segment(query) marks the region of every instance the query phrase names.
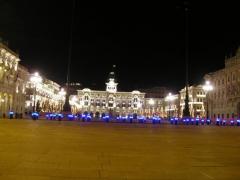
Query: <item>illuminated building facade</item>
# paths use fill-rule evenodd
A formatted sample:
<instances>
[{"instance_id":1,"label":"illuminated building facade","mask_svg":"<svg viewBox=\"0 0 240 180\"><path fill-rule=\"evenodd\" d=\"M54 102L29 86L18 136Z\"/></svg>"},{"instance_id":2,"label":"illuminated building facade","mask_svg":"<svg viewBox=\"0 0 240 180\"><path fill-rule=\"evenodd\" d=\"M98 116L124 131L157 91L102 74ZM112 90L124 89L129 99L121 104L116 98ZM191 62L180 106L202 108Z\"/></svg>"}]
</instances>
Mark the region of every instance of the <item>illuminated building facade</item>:
<instances>
[{"instance_id":1,"label":"illuminated building facade","mask_svg":"<svg viewBox=\"0 0 240 180\"><path fill-rule=\"evenodd\" d=\"M169 89L165 87L153 87L155 88L144 89L140 90L143 91L145 94L144 106L143 107L144 115L148 116L152 116L154 114L158 115L162 117L173 116L177 116L178 114L178 95L173 95L170 93L170 89ZM171 96L168 95L170 94Z\"/></svg>"},{"instance_id":2,"label":"illuminated building facade","mask_svg":"<svg viewBox=\"0 0 240 180\"><path fill-rule=\"evenodd\" d=\"M235 56L228 58L225 59L225 68L212 73L207 74L204 78L209 81L213 85L213 89L209 94L209 99L208 97L209 103L209 113L211 117L215 118L219 117L220 118L224 118L239 117L240 113L240 49L239 47L235 55Z\"/></svg>"},{"instance_id":3,"label":"illuminated building facade","mask_svg":"<svg viewBox=\"0 0 240 180\"><path fill-rule=\"evenodd\" d=\"M106 84L106 91L103 91L91 90L87 88L78 91L77 95L71 95L70 98L70 102L72 109L73 112L86 112L84 111L95 113L111 113L121 115L134 114L132 113L142 114L143 112L144 99L145 93L142 93L138 91L126 92L118 92L117 89L118 82L117 84L115 80L115 76L114 72L110 72L108 80Z\"/></svg>"},{"instance_id":4,"label":"illuminated building facade","mask_svg":"<svg viewBox=\"0 0 240 180\"><path fill-rule=\"evenodd\" d=\"M166 113L165 112L165 103L164 98L144 98L143 115L147 116L151 116L155 114L160 116L163 117L164 117Z\"/></svg>"},{"instance_id":5,"label":"illuminated building facade","mask_svg":"<svg viewBox=\"0 0 240 180\"><path fill-rule=\"evenodd\" d=\"M65 101L65 96L66 94L64 90L60 88L60 85L48 79L44 78L40 81L36 83L37 82L32 81L33 78L30 78L36 76L35 74L31 74L27 83L26 88L26 101L25 106L26 112L30 112L34 111L34 103L35 105L35 111L40 112L60 112L62 109L63 105Z\"/></svg>"},{"instance_id":6,"label":"illuminated building facade","mask_svg":"<svg viewBox=\"0 0 240 180\"><path fill-rule=\"evenodd\" d=\"M161 108L161 114L163 114L163 117L178 117L180 114L180 108L179 104L180 104L179 98L179 94L173 94L169 93L164 99L164 102L162 107Z\"/></svg>"},{"instance_id":7,"label":"illuminated building facade","mask_svg":"<svg viewBox=\"0 0 240 180\"><path fill-rule=\"evenodd\" d=\"M206 94L204 90L202 85L198 85L196 86L191 86L188 88L189 94L189 107L190 115L193 117L197 117L197 116L201 117L205 117L206 115L205 107L206 99ZM186 88L180 90L179 98L180 104L180 108L179 112L180 114L178 115L182 116L182 114L185 104Z\"/></svg>"},{"instance_id":8,"label":"illuminated building facade","mask_svg":"<svg viewBox=\"0 0 240 180\"><path fill-rule=\"evenodd\" d=\"M13 104L13 111L16 112L23 114L24 114L25 110L26 92L26 87L29 75L28 69L27 69L23 66L19 64L18 67L18 71L16 84L16 92L15 97L14 95L15 100Z\"/></svg>"},{"instance_id":9,"label":"illuminated building facade","mask_svg":"<svg viewBox=\"0 0 240 180\"><path fill-rule=\"evenodd\" d=\"M24 111L25 93L25 85L28 71L23 67L19 67L19 63L20 59L18 54L14 52L1 42L0 43L0 117L7 117L8 113L11 111L13 111L17 113L22 115Z\"/></svg>"},{"instance_id":10,"label":"illuminated building facade","mask_svg":"<svg viewBox=\"0 0 240 180\"><path fill-rule=\"evenodd\" d=\"M117 92L117 84L115 80L115 76L114 72L111 72L108 80L106 84L106 91L93 90L86 88L78 91L77 95L70 95L70 102L72 109L72 113L77 113L92 112L93 114L100 113L98 114L105 113L111 113L117 115L139 114L147 116L158 115L162 117L167 117L169 113L172 116L176 116L180 113L178 111L179 109L178 104L178 95L172 95L170 100L166 99L165 94L166 96L166 88L160 88L161 91L156 92L156 88L154 88L154 93L149 89L147 89L147 93L143 93L137 90L130 92Z\"/></svg>"}]
</instances>

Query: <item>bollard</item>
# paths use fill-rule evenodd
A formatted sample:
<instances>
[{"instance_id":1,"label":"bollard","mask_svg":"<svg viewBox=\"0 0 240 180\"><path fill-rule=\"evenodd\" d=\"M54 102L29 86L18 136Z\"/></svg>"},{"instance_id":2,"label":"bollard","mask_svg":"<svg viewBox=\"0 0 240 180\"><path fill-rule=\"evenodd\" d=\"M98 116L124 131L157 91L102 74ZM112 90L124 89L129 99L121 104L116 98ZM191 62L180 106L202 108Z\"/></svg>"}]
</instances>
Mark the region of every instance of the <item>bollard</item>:
<instances>
[{"instance_id":1,"label":"bollard","mask_svg":"<svg viewBox=\"0 0 240 180\"><path fill-rule=\"evenodd\" d=\"M39 116L40 115L36 112L33 112L31 115L33 120L37 120Z\"/></svg>"},{"instance_id":2,"label":"bollard","mask_svg":"<svg viewBox=\"0 0 240 180\"><path fill-rule=\"evenodd\" d=\"M108 123L109 121L109 116L107 115L103 117L103 121Z\"/></svg>"},{"instance_id":3,"label":"bollard","mask_svg":"<svg viewBox=\"0 0 240 180\"><path fill-rule=\"evenodd\" d=\"M225 126L226 126L226 120L224 118L222 125Z\"/></svg>"},{"instance_id":4,"label":"bollard","mask_svg":"<svg viewBox=\"0 0 240 180\"><path fill-rule=\"evenodd\" d=\"M118 116L116 119L117 122L120 122L121 120L121 116Z\"/></svg>"},{"instance_id":5,"label":"bollard","mask_svg":"<svg viewBox=\"0 0 240 180\"><path fill-rule=\"evenodd\" d=\"M67 117L67 119L71 121L74 120L74 115L72 114L68 114Z\"/></svg>"},{"instance_id":6,"label":"bollard","mask_svg":"<svg viewBox=\"0 0 240 180\"><path fill-rule=\"evenodd\" d=\"M194 118L191 118L191 125L194 125Z\"/></svg>"},{"instance_id":7,"label":"bollard","mask_svg":"<svg viewBox=\"0 0 240 180\"><path fill-rule=\"evenodd\" d=\"M88 113L87 118L87 122L90 122L92 118Z\"/></svg>"},{"instance_id":8,"label":"bollard","mask_svg":"<svg viewBox=\"0 0 240 180\"><path fill-rule=\"evenodd\" d=\"M9 114L9 119L13 119L14 113L15 112L10 111Z\"/></svg>"},{"instance_id":9,"label":"bollard","mask_svg":"<svg viewBox=\"0 0 240 180\"><path fill-rule=\"evenodd\" d=\"M182 121L185 126L186 124L186 119L183 118Z\"/></svg>"},{"instance_id":10,"label":"bollard","mask_svg":"<svg viewBox=\"0 0 240 180\"><path fill-rule=\"evenodd\" d=\"M63 114L57 114L57 120L60 121L63 119Z\"/></svg>"},{"instance_id":11,"label":"bollard","mask_svg":"<svg viewBox=\"0 0 240 180\"><path fill-rule=\"evenodd\" d=\"M139 116L138 118L138 122L141 123L145 123L145 117L143 116Z\"/></svg>"},{"instance_id":12,"label":"bollard","mask_svg":"<svg viewBox=\"0 0 240 180\"><path fill-rule=\"evenodd\" d=\"M84 123L86 119L86 115L84 114L82 114L81 119Z\"/></svg>"},{"instance_id":13,"label":"bollard","mask_svg":"<svg viewBox=\"0 0 240 180\"><path fill-rule=\"evenodd\" d=\"M126 122L127 116L123 116L122 118L122 122Z\"/></svg>"},{"instance_id":14,"label":"bollard","mask_svg":"<svg viewBox=\"0 0 240 180\"><path fill-rule=\"evenodd\" d=\"M240 119L238 119L237 122L237 126L240 126Z\"/></svg>"},{"instance_id":15,"label":"bollard","mask_svg":"<svg viewBox=\"0 0 240 180\"><path fill-rule=\"evenodd\" d=\"M133 116L132 115L128 115L128 119L131 124L133 121Z\"/></svg>"},{"instance_id":16,"label":"bollard","mask_svg":"<svg viewBox=\"0 0 240 180\"><path fill-rule=\"evenodd\" d=\"M174 118L174 124L177 125L178 123L178 118L176 118L178 117Z\"/></svg>"},{"instance_id":17,"label":"bollard","mask_svg":"<svg viewBox=\"0 0 240 180\"><path fill-rule=\"evenodd\" d=\"M206 121L207 125L210 125L211 121L212 120L208 119Z\"/></svg>"},{"instance_id":18,"label":"bollard","mask_svg":"<svg viewBox=\"0 0 240 180\"><path fill-rule=\"evenodd\" d=\"M223 125L223 122L221 118L220 121L220 125Z\"/></svg>"},{"instance_id":19,"label":"bollard","mask_svg":"<svg viewBox=\"0 0 240 180\"><path fill-rule=\"evenodd\" d=\"M196 124L198 127L199 123L199 118L196 118Z\"/></svg>"},{"instance_id":20,"label":"bollard","mask_svg":"<svg viewBox=\"0 0 240 180\"><path fill-rule=\"evenodd\" d=\"M152 117L152 124L156 124L159 123L160 125L160 118L156 116L154 117Z\"/></svg>"},{"instance_id":21,"label":"bollard","mask_svg":"<svg viewBox=\"0 0 240 180\"><path fill-rule=\"evenodd\" d=\"M131 118L129 119L131 124L133 122L133 118L129 117Z\"/></svg>"}]
</instances>

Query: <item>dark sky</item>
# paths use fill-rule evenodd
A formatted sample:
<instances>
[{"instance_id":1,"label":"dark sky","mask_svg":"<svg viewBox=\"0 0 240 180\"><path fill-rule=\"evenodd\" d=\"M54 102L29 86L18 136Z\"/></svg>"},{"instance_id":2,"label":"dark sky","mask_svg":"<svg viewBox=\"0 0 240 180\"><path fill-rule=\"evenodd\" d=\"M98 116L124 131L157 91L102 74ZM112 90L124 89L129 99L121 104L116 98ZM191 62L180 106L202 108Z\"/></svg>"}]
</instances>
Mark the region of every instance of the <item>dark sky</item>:
<instances>
[{"instance_id":1,"label":"dark sky","mask_svg":"<svg viewBox=\"0 0 240 180\"><path fill-rule=\"evenodd\" d=\"M184 11L182 7L182 1L172 1L159 1L161 4L108 4L85 6L77 0L74 18L73 41L71 72L71 81L82 83L84 87L99 88L104 88L106 79L113 63L117 65L117 74L120 90L127 90L156 86L167 86L178 90L184 86L185 76L184 54L185 50L185 24ZM72 4L71 0L33 0L0 0L0 35L3 39L8 41L11 48L20 52L21 64L28 67L32 71L38 70L43 75L61 84L65 82L66 76ZM196 1L189 4L189 29L190 83L200 83L204 74L224 67L224 56L235 52L240 43L240 16L237 2L229 1L222 2Z\"/></svg>"}]
</instances>

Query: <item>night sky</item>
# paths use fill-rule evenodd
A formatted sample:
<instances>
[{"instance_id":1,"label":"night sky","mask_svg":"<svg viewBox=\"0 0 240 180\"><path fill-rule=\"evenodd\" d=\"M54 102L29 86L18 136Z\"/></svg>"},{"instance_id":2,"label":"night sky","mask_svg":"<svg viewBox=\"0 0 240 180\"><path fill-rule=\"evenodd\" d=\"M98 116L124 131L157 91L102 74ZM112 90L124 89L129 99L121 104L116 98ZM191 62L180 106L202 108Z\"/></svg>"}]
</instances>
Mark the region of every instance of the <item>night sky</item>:
<instances>
[{"instance_id":1,"label":"night sky","mask_svg":"<svg viewBox=\"0 0 240 180\"><path fill-rule=\"evenodd\" d=\"M185 66L184 62L185 42L185 23L183 1L168 1L159 1L160 4L124 4L106 4L86 6L77 1L74 17L73 42L71 72L71 81L80 83L85 87L97 89L103 89L109 72L114 63L117 67L117 76L120 90L131 90L139 88L147 88L157 86L166 86L178 90L184 87L185 79ZM48 78L62 84L66 81L66 76L71 20L72 0L33 0L0 0L0 36L9 43L10 49L19 50L22 65L28 67L31 72L36 70ZM203 75L209 72L223 68L225 55L234 54L240 43L240 17L238 4L231 1L222 2L197 1L189 3L190 13L189 32L190 84L201 83Z\"/></svg>"}]
</instances>

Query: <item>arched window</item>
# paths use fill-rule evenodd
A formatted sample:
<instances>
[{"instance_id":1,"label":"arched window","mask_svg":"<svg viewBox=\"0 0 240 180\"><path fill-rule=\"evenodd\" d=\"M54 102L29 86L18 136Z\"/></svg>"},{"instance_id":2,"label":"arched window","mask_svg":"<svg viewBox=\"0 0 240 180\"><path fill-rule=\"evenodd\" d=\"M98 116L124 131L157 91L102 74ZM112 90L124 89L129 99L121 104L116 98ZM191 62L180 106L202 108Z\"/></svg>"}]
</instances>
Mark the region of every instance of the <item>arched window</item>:
<instances>
[{"instance_id":1,"label":"arched window","mask_svg":"<svg viewBox=\"0 0 240 180\"><path fill-rule=\"evenodd\" d=\"M138 99L136 97L135 97L133 101L135 102L133 103L138 102Z\"/></svg>"},{"instance_id":2,"label":"arched window","mask_svg":"<svg viewBox=\"0 0 240 180\"><path fill-rule=\"evenodd\" d=\"M85 101L88 101L89 100L89 96L85 95L84 98Z\"/></svg>"}]
</instances>

